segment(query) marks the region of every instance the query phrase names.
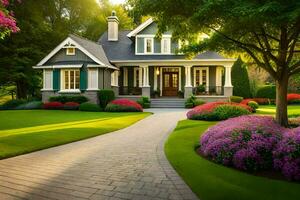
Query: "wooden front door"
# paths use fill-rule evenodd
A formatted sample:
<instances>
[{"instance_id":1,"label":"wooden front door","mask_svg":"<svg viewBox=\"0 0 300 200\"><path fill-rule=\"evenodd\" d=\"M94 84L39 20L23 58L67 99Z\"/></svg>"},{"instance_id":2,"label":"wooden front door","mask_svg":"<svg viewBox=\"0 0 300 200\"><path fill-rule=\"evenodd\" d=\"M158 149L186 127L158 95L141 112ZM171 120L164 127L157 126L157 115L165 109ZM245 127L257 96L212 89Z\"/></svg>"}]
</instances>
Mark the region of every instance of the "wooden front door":
<instances>
[{"instance_id":1,"label":"wooden front door","mask_svg":"<svg viewBox=\"0 0 300 200\"><path fill-rule=\"evenodd\" d=\"M179 72L165 71L167 72L163 72L163 86L162 95L165 96L177 96L179 85Z\"/></svg>"}]
</instances>

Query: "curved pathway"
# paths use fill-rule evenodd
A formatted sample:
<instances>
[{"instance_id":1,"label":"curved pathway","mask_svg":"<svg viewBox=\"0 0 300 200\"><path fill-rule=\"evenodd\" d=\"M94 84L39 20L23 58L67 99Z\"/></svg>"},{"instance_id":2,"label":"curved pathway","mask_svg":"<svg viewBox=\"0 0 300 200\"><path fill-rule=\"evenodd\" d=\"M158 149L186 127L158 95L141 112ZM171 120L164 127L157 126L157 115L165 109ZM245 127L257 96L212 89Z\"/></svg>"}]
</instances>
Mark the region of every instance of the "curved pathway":
<instances>
[{"instance_id":1,"label":"curved pathway","mask_svg":"<svg viewBox=\"0 0 300 200\"><path fill-rule=\"evenodd\" d=\"M85 140L64 145L0 161L0 199L95 199L99 200L106 199L136 199L140 200L155 199L198 199L177 174L166 159L163 149L164 142L169 133L175 128L178 120L185 118L185 110L176 109L178 110L163 109L157 110L152 109L155 114L142 120L127 128L104 135Z\"/></svg>"}]
</instances>

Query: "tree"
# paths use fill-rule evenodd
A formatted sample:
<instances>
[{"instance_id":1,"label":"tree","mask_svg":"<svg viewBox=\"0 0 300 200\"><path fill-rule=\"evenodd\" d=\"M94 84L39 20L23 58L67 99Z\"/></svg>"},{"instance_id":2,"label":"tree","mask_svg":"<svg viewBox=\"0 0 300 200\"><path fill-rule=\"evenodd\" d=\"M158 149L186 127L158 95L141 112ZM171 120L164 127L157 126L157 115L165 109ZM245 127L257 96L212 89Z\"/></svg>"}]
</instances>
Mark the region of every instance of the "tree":
<instances>
[{"instance_id":1,"label":"tree","mask_svg":"<svg viewBox=\"0 0 300 200\"><path fill-rule=\"evenodd\" d=\"M247 69L245 63L243 63L243 62L240 57L239 57L237 61L234 64L232 68L231 75L232 73L233 94L235 96L241 96L245 98L249 98L251 97L250 84Z\"/></svg>"},{"instance_id":2,"label":"tree","mask_svg":"<svg viewBox=\"0 0 300 200\"><path fill-rule=\"evenodd\" d=\"M8 10L8 7L14 2L10 2L7 0L0 0L0 39L3 39L4 37L12 32L15 33L19 31L19 29L16 23L13 12Z\"/></svg>"},{"instance_id":3,"label":"tree","mask_svg":"<svg viewBox=\"0 0 300 200\"><path fill-rule=\"evenodd\" d=\"M300 26L300 0L294 0L285 1L281 0L263 0L259 1L247 0L175 0L177 1L167 0L163 1L157 0L129 0L137 12L153 15L157 18L161 32L163 32L168 28L174 29L174 34L180 36L185 36L202 32L209 34L210 38L200 42L191 44L186 50L187 53L198 53L208 49L216 51L236 52L245 53L260 67L266 70L276 82L276 119L282 126L288 126L287 109L287 90L289 77L300 72L300 46L299 42Z\"/></svg>"}]
</instances>

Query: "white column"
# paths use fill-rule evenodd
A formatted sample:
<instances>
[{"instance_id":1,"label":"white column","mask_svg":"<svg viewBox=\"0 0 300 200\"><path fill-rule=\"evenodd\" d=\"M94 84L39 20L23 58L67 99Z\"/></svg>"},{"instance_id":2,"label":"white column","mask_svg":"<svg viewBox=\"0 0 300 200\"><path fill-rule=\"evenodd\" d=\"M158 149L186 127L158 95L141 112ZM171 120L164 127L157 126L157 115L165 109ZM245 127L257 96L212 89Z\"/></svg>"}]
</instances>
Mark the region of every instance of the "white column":
<instances>
[{"instance_id":1,"label":"white column","mask_svg":"<svg viewBox=\"0 0 300 200\"><path fill-rule=\"evenodd\" d=\"M185 87L192 87L191 82L191 67L193 66L185 66L185 81L186 79L185 83Z\"/></svg>"},{"instance_id":2,"label":"white column","mask_svg":"<svg viewBox=\"0 0 300 200\"><path fill-rule=\"evenodd\" d=\"M232 87L231 76L231 71L232 65L224 65L225 69L225 83L224 87Z\"/></svg>"},{"instance_id":3,"label":"white column","mask_svg":"<svg viewBox=\"0 0 300 200\"><path fill-rule=\"evenodd\" d=\"M143 87L150 87L149 84L149 67L147 66L142 66L143 70Z\"/></svg>"},{"instance_id":4,"label":"white column","mask_svg":"<svg viewBox=\"0 0 300 200\"><path fill-rule=\"evenodd\" d=\"M139 67L139 87L142 87L143 85L143 68Z\"/></svg>"},{"instance_id":5,"label":"white column","mask_svg":"<svg viewBox=\"0 0 300 200\"><path fill-rule=\"evenodd\" d=\"M158 67L154 67L154 89L156 92L157 88L157 73Z\"/></svg>"},{"instance_id":6,"label":"white column","mask_svg":"<svg viewBox=\"0 0 300 200\"><path fill-rule=\"evenodd\" d=\"M118 83L119 79L118 81L119 77L119 71L115 71L114 73L115 77L115 86L119 86L119 81Z\"/></svg>"}]
</instances>

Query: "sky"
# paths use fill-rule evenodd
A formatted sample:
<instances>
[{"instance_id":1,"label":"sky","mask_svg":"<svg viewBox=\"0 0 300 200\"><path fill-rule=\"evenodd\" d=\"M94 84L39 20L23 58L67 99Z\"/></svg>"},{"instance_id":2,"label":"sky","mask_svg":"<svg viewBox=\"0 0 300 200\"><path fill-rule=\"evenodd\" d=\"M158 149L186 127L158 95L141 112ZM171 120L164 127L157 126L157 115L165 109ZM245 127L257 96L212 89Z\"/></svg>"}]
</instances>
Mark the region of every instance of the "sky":
<instances>
[{"instance_id":1,"label":"sky","mask_svg":"<svg viewBox=\"0 0 300 200\"><path fill-rule=\"evenodd\" d=\"M125 2L125 0L110 0L111 3L116 4L120 4Z\"/></svg>"}]
</instances>

